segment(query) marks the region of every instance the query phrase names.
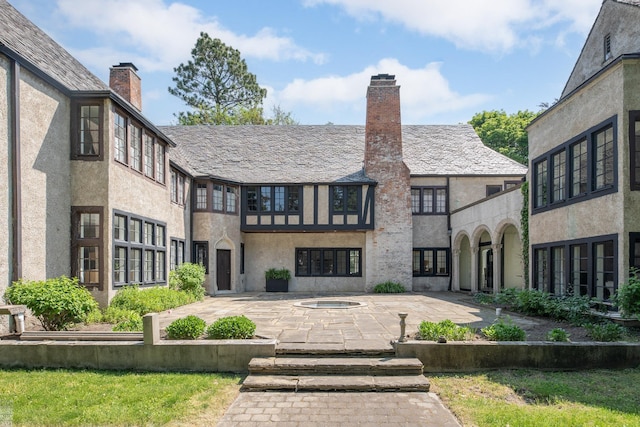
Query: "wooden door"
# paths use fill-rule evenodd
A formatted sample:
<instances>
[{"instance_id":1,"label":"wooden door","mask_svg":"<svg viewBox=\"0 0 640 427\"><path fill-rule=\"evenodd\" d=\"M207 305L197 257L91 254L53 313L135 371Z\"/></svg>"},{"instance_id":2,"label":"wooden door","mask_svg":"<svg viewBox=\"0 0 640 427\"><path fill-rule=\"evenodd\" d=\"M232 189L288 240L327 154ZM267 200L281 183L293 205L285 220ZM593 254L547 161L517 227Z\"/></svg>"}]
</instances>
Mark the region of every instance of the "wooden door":
<instances>
[{"instance_id":1,"label":"wooden door","mask_svg":"<svg viewBox=\"0 0 640 427\"><path fill-rule=\"evenodd\" d=\"M216 258L217 262L216 266L217 274L217 287L218 291L231 290L231 251L229 250L217 249L216 254Z\"/></svg>"}]
</instances>

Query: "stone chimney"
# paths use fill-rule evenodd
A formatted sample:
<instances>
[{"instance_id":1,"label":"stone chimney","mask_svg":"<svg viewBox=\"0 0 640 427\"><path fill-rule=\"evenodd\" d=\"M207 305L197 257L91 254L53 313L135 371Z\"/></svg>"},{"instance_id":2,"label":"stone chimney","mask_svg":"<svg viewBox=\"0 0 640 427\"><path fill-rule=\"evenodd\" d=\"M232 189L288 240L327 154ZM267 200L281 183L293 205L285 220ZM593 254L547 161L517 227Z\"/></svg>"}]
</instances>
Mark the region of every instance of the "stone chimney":
<instances>
[{"instance_id":1,"label":"stone chimney","mask_svg":"<svg viewBox=\"0 0 640 427\"><path fill-rule=\"evenodd\" d=\"M109 84L110 88L134 106L138 111L142 111L141 86L141 78L136 74L137 69L133 63L121 63L110 68L110 77Z\"/></svg>"},{"instance_id":2,"label":"stone chimney","mask_svg":"<svg viewBox=\"0 0 640 427\"><path fill-rule=\"evenodd\" d=\"M367 93L367 104L365 138L365 154L364 163L366 175L377 182L375 190L375 229L367 234L367 285L367 291L378 283L390 280L402 283L408 291L412 289L412 249L413 235L410 190L410 172L403 160L402 151L402 132L400 114L400 101L399 88L396 84L395 75L381 74L372 77Z\"/></svg>"}]
</instances>

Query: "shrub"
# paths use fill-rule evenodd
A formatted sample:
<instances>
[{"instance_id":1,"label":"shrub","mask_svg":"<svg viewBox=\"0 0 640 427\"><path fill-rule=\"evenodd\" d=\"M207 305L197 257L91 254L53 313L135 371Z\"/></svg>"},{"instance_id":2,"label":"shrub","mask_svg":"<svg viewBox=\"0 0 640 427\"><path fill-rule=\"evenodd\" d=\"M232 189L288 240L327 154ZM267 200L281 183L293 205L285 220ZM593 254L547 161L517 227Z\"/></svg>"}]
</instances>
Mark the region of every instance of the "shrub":
<instances>
[{"instance_id":1,"label":"shrub","mask_svg":"<svg viewBox=\"0 0 640 427\"><path fill-rule=\"evenodd\" d=\"M552 300L552 296L548 293L541 291L531 289L533 290L523 290L517 293L517 304L516 309L520 312L531 315L542 316L549 316L553 310L551 308L553 303Z\"/></svg>"},{"instance_id":2,"label":"shrub","mask_svg":"<svg viewBox=\"0 0 640 427\"><path fill-rule=\"evenodd\" d=\"M136 332L143 331L143 322L142 318L138 316L137 318L133 317L131 319L120 322L115 325L112 329L113 331L124 332Z\"/></svg>"},{"instance_id":3,"label":"shrub","mask_svg":"<svg viewBox=\"0 0 640 427\"><path fill-rule=\"evenodd\" d=\"M521 291L513 288L509 288L495 295L494 299L496 304L503 306L512 308L518 306L518 295Z\"/></svg>"},{"instance_id":4,"label":"shrub","mask_svg":"<svg viewBox=\"0 0 640 427\"><path fill-rule=\"evenodd\" d=\"M621 341L626 334L627 336L627 330L622 326L615 323L609 322L597 324L588 324L584 326L587 330L590 337L595 341L608 342Z\"/></svg>"},{"instance_id":5,"label":"shrub","mask_svg":"<svg viewBox=\"0 0 640 427\"><path fill-rule=\"evenodd\" d=\"M480 329L486 335L489 340L496 341L524 341L526 337L525 331L521 328L513 323L509 317L507 320L499 319L490 326Z\"/></svg>"},{"instance_id":6,"label":"shrub","mask_svg":"<svg viewBox=\"0 0 640 427\"><path fill-rule=\"evenodd\" d=\"M26 305L42 324L43 328L48 331L65 330L73 324L84 321L88 314L98 309L98 304L88 290L78 285L78 279L62 276L44 281L18 281L6 290L4 297L8 303Z\"/></svg>"},{"instance_id":7,"label":"shrub","mask_svg":"<svg viewBox=\"0 0 640 427\"><path fill-rule=\"evenodd\" d=\"M640 278L638 277L639 269L632 268L629 275L629 279L627 283L620 286L614 297L614 301L621 310L621 314L625 317L631 317L640 315Z\"/></svg>"},{"instance_id":8,"label":"shrub","mask_svg":"<svg viewBox=\"0 0 640 427\"><path fill-rule=\"evenodd\" d=\"M85 324L98 323L103 322L103 314L100 310L100 309L96 308L87 314L84 320Z\"/></svg>"},{"instance_id":9,"label":"shrub","mask_svg":"<svg viewBox=\"0 0 640 427\"><path fill-rule=\"evenodd\" d=\"M190 315L183 318L178 319L174 321L165 328L169 339L196 339L202 336L206 327L206 322L202 319L194 315Z\"/></svg>"},{"instance_id":10,"label":"shrub","mask_svg":"<svg viewBox=\"0 0 640 427\"><path fill-rule=\"evenodd\" d=\"M205 279L205 268L202 264L183 263L174 270L170 271L169 276L169 287L172 289L186 292L192 295L197 300L202 300L205 294L205 290L203 286Z\"/></svg>"},{"instance_id":11,"label":"shrub","mask_svg":"<svg viewBox=\"0 0 640 427\"><path fill-rule=\"evenodd\" d=\"M265 279L268 280L274 279L277 280L287 280L287 281L291 279L291 275L289 270L285 268L278 269L274 268L269 268L265 273Z\"/></svg>"},{"instance_id":12,"label":"shrub","mask_svg":"<svg viewBox=\"0 0 640 427\"><path fill-rule=\"evenodd\" d=\"M385 281L387 282L380 283L374 286L373 291L375 293L404 293L406 290L402 284L395 282L389 281Z\"/></svg>"},{"instance_id":13,"label":"shrub","mask_svg":"<svg viewBox=\"0 0 640 427\"><path fill-rule=\"evenodd\" d=\"M207 328L207 337L210 339L247 339L254 336L256 327L255 323L243 315L241 316L230 316L221 318L217 320Z\"/></svg>"},{"instance_id":14,"label":"shrub","mask_svg":"<svg viewBox=\"0 0 640 427\"><path fill-rule=\"evenodd\" d=\"M419 334L421 339L425 340L438 341L442 337L446 338L449 341L462 341L467 339L471 339L474 333L470 327L465 327L459 326L447 319L438 323L422 321L419 326Z\"/></svg>"},{"instance_id":15,"label":"shrub","mask_svg":"<svg viewBox=\"0 0 640 427\"><path fill-rule=\"evenodd\" d=\"M495 302L495 300L494 295L490 294L481 293L477 293L473 296L473 300L477 303L484 305L488 305L496 303Z\"/></svg>"},{"instance_id":16,"label":"shrub","mask_svg":"<svg viewBox=\"0 0 640 427\"><path fill-rule=\"evenodd\" d=\"M569 340L569 335L564 329L560 328L555 328L553 329L547 333L547 340L555 342L568 342Z\"/></svg>"},{"instance_id":17,"label":"shrub","mask_svg":"<svg viewBox=\"0 0 640 427\"><path fill-rule=\"evenodd\" d=\"M122 308L115 306L111 305L105 309L102 315L102 321L106 323L116 324L127 321L141 319L141 315L137 312L133 310Z\"/></svg>"},{"instance_id":18,"label":"shrub","mask_svg":"<svg viewBox=\"0 0 640 427\"><path fill-rule=\"evenodd\" d=\"M110 306L135 311L141 316L153 312L160 312L172 308L188 304L196 301L192 294L165 287L154 287L142 290L135 286L126 286L119 291L112 300Z\"/></svg>"}]
</instances>

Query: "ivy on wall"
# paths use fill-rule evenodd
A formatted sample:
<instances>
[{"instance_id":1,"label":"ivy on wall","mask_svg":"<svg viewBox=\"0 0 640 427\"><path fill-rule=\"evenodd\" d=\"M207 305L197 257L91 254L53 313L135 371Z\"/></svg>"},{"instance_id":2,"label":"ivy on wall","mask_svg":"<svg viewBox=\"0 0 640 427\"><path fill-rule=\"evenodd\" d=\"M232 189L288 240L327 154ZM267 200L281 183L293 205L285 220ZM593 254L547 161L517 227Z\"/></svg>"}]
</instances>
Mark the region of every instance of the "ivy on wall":
<instances>
[{"instance_id":1,"label":"ivy on wall","mask_svg":"<svg viewBox=\"0 0 640 427\"><path fill-rule=\"evenodd\" d=\"M521 187L521 191L523 198L523 206L521 212L522 247L523 266L525 282L525 288L529 289L529 195L528 182L524 182Z\"/></svg>"}]
</instances>

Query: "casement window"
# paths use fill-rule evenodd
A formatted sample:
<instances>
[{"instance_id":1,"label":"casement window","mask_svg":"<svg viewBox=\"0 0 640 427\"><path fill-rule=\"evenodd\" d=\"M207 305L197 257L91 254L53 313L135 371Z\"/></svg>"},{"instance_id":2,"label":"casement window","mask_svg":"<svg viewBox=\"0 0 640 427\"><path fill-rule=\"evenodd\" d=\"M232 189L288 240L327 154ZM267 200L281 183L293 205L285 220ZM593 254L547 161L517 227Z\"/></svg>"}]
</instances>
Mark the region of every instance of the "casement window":
<instances>
[{"instance_id":1,"label":"casement window","mask_svg":"<svg viewBox=\"0 0 640 427\"><path fill-rule=\"evenodd\" d=\"M412 260L413 276L417 277L422 276L448 276L450 271L449 264L449 249L445 248L414 248L413 251Z\"/></svg>"},{"instance_id":2,"label":"casement window","mask_svg":"<svg viewBox=\"0 0 640 427\"><path fill-rule=\"evenodd\" d=\"M630 255L629 264L630 268L640 269L640 233L634 232L636 233L629 233L629 257Z\"/></svg>"},{"instance_id":3,"label":"casement window","mask_svg":"<svg viewBox=\"0 0 640 427\"><path fill-rule=\"evenodd\" d=\"M548 175L547 164L548 164L546 158L534 165L535 184L534 201L534 207L546 206L547 202L547 179Z\"/></svg>"},{"instance_id":4,"label":"casement window","mask_svg":"<svg viewBox=\"0 0 640 427\"><path fill-rule=\"evenodd\" d=\"M630 180L631 190L640 191L640 111L636 110L629 113L629 142L630 164Z\"/></svg>"},{"instance_id":5,"label":"casement window","mask_svg":"<svg viewBox=\"0 0 640 427\"><path fill-rule=\"evenodd\" d=\"M224 185L214 183L212 186L212 209L215 211L223 211L224 189Z\"/></svg>"},{"instance_id":6,"label":"casement window","mask_svg":"<svg viewBox=\"0 0 640 427\"><path fill-rule=\"evenodd\" d=\"M114 115L114 159L119 162L127 164L127 142L126 121L125 117L121 115L116 112Z\"/></svg>"},{"instance_id":7,"label":"casement window","mask_svg":"<svg viewBox=\"0 0 640 427\"><path fill-rule=\"evenodd\" d=\"M76 160L102 160L103 156L103 103L100 101L82 102L78 101L73 101L72 105L71 124L72 133L71 138L71 159Z\"/></svg>"},{"instance_id":8,"label":"casement window","mask_svg":"<svg viewBox=\"0 0 640 427\"><path fill-rule=\"evenodd\" d=\"M130 165L135 171L142 172L142 129L134 124L131 124L129 129L130 129L129 139L130 143Z\"/></svg>"},{"instance_id":9,"label":"casement window","mask_svg":"<svg viewBox=\"0 0 640 427\"><path fill-rule=\"evenodd\" d=\"M238 189L236 186L214 182L200 182L195 184L196 188L195 209L201 211L210 211L231 214L237 214L238 210L238 199L237 195ZM271 208L271 198L268 191L264 190L265 198L260 202L265 205L264 209ZM260 198L255 192L252 199L256 203ZM253 209L257 209L257 205L253 204ZM271 187L264 187L263 188L268 189ZM252 187L259 189L261 187Z\"/></svg>"},{"instance_id":10,"label":"casement window","mask_svg":"<svg viewBox=\"0 0 640 427\"><path fill-rule=\"evenodd\" d=\"M300 204L300 190L298 186L249 186L246 190L247 213L271 214L298 213ZM227 197L232 196L235 206L236 194L236 188L231 196L227 190ZM227 206L227 212L232 213L229 206Z\"/></svg>"},{"instance_id":11,"label":"casement window","mask_svg":"<svg viewBox=\"0 0 640 427\"><path fill-rule=\"evenodd\" d=\"M166 225L157 221L132 215L126 212L114 211L113 218L113 283L115 287L131 284L153 285L166 283L166 278L165 268L166 264Z\"/></svg>"},{"instance_id":12,"label":"casement window","mask_svg":"<svg viewBox=\"0 0 640 427\"><path fill-rule=\"evenodd\" d=\"M504 189L507 190L520 185L523 182L521 181L505 181L504 184Z\"/></svg>"},{"instance_id":13,"label":"casement window","mask_svg":"<svg viewBox=\"0 0 640 427\"><path fill-rule=\"evenodd\" d=\"M177 178L177 172L171 168L170 173L170 196L171 202L176 203L178 203L178 194L177 185L178 187Z\"/></svg>"},{"instance_id":14,"label":"casement window","mask_svg":"<svg viewBox=\"0 0 640 427\"><path fill-rule=\"evenodd\" d=\"M446 214L448 210L447 201L447 191L446 187L411 187L411 202L412 212L414 215L427 214Z\"/></svg>"},{"instance_id":15,"label":"casement window","mask_svg":"<svg viewBox=\"0 0 640 427\"><path fill-rule=\"evenodd\" d=\"M196 183L196 187L195 210L207 210L207 205L208 207L207 201L208 197L207 196L207 183Z\"/></svg>"},{"instance_id":16,"label":"casement window","mask_svg":"<svg viewBox=\"0 0 640 427\"><path fill-rule=\"evenodd\" d=\"M185 249L185 242L181 239L171 238L170 245L170 270L174 270L178 267L184 263Z\"/></svg>"},{"instance_id":17,"label":"casement window","mask_svg":"<svg viewBox=\"0 0 640 427\"><path fill-rule=\"evenodd\" d=\"M147 177L154 178L154 156L155 152L154 139L149 135L145 133L143 136L144 148L144 172Z\"/></svg>"},{"instance_id":18,"label":"casement window","mask_svg":"<svg viewBox=\"0 0 640 427\"><path fill-rule=\"evenodd\" d=\"M331 186L331 210L333 214L348 213L358 213L358 202L361 192L361 186Z\"/></svg>"},{"instance_id":19,"label":"casement window","mask_svg":"<svg viewBox=\"0 0 640 427\"><path fill-rule=\"evenodd\" d=\"M532 162L533 168L533 193L532 197L533 205L533 214L539 212L612 193L617 192L616 127L616 115L553 150L539 157Z\"/></svg>"},{"instance_id":20,"label":"casement window","mask_svg":"<svg viewBox=\"0 0 640 427\"><path fill-rule=\"evenodd\" d=\"M103 235L102 231L103 219L103 207L71 207L71 214L72 231L71 248L72 257L71 274L79 279L79 284L86 286L102 289L103 259Z\"/></svg>"},{"instance_id":21,"label":"casement window","mask_svg":"<svg viewBox=\"0 0 640 427\"><path fill-rule=\"evenodd\" d=\"M192 259L193 263L203 265L205 268L205 273L208 274L209 272L208 262L209 256L209 248L208 242L204 241L194 241L193 244L193 255Z\"/></svg>"},{"instance_id":22,"label":"casement window","mask_svg":"<svg viewBox=\"0 0 640 427\"><path fill-rule=\"evenodd\" d=\"M361 270L361 249L355 248L297 248L295 253L296 259L296 276L327 276L358 277L362 275Z\"/></svg>"},{"instance_id":23,"label":"casement window","mask_svg":"<svg viewBox=\"0 0 640 427\"><path fill-rule=\"evenodd\" d=\"M613 185L614 174L613 167L614 167L613 130L613 126L609 126L604 129L596 133L593 140L594 148L594 171L593 190L598 190Z\"/></svg>"},{"instance_id":24,"label":"casement window","mask_svg":"<svg viewBox=\"0 0 640 427\"><path fill-rule=\"evenodd\" d=\"M571 166L571 186L570 197L576 197L587 193L587 169L588 165L587 150L587 143L586 139L584 139L570 146Z\"/></svg>"},{"instance_id":25,"label":"casement window","mask_svg":"<svg viewBox=\"0 0 640 427\"><path fill-rule=\"evenodd\" d=\"M563 150L551 156L552 163L551 176L552 185L551 190L551 203L565 200L566 182L566 150Z\"/></svg>"},{"instance_id":26,"label":"casement window","mask_svg":"<svg viewBox=\"0 0 640 427\"><path fill-rule=\"evenodd\" d=\"M226 213L237 213L237 187L226 186Z\"/></svg>"},{"instance_id":27,"label":"casement window","mask_svg":"<svg viewBox=\"0 0 640 427\"><path fill-rule=\"evenodd\" d=\"M534 280L533 288L562 296L588 296L608 303L617 289L617 235L610 235L583 239L537 245L533 246L534 262L533 276Z\"/></svg>"},{"instance_id":28,"label":"casement window","mask_svg":"<svg viewBox=\"0 0 640 427\"><path fill-rule=\"evenodd\" d=\"M165 148L162 143L155 144L156 148L156 174L155 178L158 183L165 184Z\"/></svg>"}]
</instances>

